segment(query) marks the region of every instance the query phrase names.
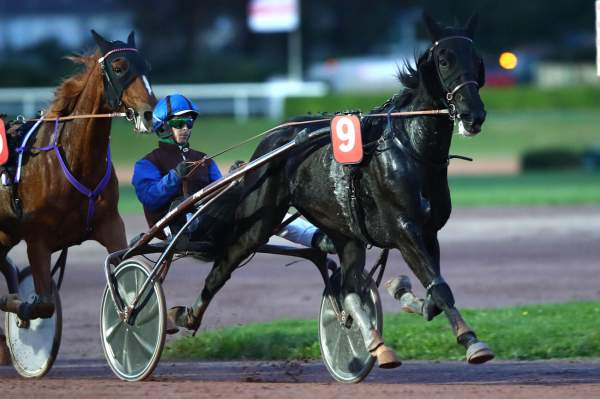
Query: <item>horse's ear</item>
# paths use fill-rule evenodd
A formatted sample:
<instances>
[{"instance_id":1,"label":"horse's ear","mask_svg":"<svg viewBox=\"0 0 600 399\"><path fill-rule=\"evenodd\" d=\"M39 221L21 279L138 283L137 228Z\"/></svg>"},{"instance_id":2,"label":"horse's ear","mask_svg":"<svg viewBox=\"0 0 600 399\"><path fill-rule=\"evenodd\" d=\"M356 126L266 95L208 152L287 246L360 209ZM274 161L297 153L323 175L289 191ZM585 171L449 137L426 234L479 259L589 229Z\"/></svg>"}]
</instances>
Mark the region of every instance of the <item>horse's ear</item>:
<instances>
[{"instance_id":1,"label":"horse's ear","mask_svg":"<svg viewBox=\"0 0 600 399\"><path fill-rule=\"evenodd\" d=\"M134 48L136 47L135 42L134 30L133 32L132 30L127 39L127 45Z\"/></svg>"},{"instance_id":2,"label":"horse's ear","mask_svg":"<svg viewBox=\"0 0 600 399\"><path fill-rule=\"evenodd\" d=\"M474 38L474 34L478 24L478 15L475 11L471 16L467 22L467 23L464 29L468 37L472 39Z\"/></svg>"},{"instance_id":3,"label":"horse's ear","mask_svg":"<svg viewBox=\"0 0 600 399\"><path fill-rule=\"evenodd\" d=\"M92 28L91 32L94 39L96 43L100 49L102 54L105 54L108 50L109 52L110 46L111 44L100 35L94 30Z\"/></svg>"},{"instance_id":4,"label":"horse's ear","mask_svg":"<svg viewBox=\"0 0 600 399\"><path fill-rule=\"evenodd\" d=\"M423 14L423 18L426 25L427 29L430 34L431 38L435 41L439 39L442 35L443 31L443 28L428 14L424 12Z\"/></svg>"}]
</instances>

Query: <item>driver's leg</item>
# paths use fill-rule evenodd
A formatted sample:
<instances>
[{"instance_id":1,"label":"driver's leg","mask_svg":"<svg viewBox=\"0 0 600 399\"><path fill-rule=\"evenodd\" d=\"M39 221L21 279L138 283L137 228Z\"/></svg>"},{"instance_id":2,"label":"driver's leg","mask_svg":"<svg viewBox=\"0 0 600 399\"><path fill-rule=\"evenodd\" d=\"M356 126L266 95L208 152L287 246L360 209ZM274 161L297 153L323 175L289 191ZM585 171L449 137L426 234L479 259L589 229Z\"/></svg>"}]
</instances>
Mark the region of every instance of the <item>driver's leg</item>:
<instances>
[{"instance_id":1,"label":"driver's leg","mask_svg":"<svg viewBox=\"0 0 600 399\"><path fill-rule=\"evenodd\" d=\"M320 249L321 251L333 254L336 253L335 248L332 242L321 230L304 219L297 218L275 234L280 237L284 238L295 243L308 247ZM287 217L292 216L288 214Z\"/></svg>"}]
</instances>

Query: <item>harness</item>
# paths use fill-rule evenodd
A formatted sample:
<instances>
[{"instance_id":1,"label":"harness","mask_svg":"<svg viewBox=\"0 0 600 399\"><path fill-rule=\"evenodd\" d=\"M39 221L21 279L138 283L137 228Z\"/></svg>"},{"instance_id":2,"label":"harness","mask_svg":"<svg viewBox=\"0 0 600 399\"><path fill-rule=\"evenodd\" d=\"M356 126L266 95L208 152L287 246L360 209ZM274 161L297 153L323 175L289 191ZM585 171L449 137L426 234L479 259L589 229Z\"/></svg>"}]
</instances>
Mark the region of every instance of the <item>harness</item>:
<instances>
[{"instance_id":1,"label":"harness","mask_svg":"<svg viewBox=\"0 0 600 399\"><path fill-rule=\"evenodd\" d=\"M59 120L56 118L53 133L53 141L51 145L32 149L44 152L54 150L62 170L69 183L74 187L82 194L88 198L88 208L86 218L85 232L86 238L92 232L91 223L95 209L95 202L108 183L110 179L112 171L112 167L110 145L110 140L107 149L107 156L106 160L107 164L106 170L104 175L94 189L90 189L75 178L69 169L61 153L58 143L58 139L60 135L59 126Z\"/></svg>"},{"instance_id":2,"label":"harness","mask_svg":"<svg viewBox=\"0 0 600 399\"><path fill-rule=\"evenodd\" d=\"M92 232L92 221L95 210L95 202L109 183L112 172L112 161L109 141L106 160L107 164L105 174L94 188L90 188L81 183L71 172L61 153L58 141L60 136L59 123L63 121L92 118L105 118L124 117L129 121L134 121L138 115L132 108L128 108L126 112L115 112L103 114L74 115L52 118L40 117L25 135L23 141L15 150L18 155L16 172L12 188L13 206L16 215L20 218L22 215L22 211L16 188L21 179L22 169L24 158L24 153L29 150L34 150L42 152L54 151L58 159L64 175L71 185L79 192L88 198L88 207L86 215L85 232L82 241L86 240ZM106 100L112 109L118 109L123 103L121 98L123 92L136 77L145 74L149 69L147 63L139 54L137 49L132 47L121 47L110 50L98 59L103 76ZM42 147L28 147L28 143L42 122L54 122L54 129L52 135L52 144ZM123 74L118 74L106 66L106 62L111 62L122 56L124 52L128 55L123 56L129 61L129 68Z\"/></svg>"}]
</instances>

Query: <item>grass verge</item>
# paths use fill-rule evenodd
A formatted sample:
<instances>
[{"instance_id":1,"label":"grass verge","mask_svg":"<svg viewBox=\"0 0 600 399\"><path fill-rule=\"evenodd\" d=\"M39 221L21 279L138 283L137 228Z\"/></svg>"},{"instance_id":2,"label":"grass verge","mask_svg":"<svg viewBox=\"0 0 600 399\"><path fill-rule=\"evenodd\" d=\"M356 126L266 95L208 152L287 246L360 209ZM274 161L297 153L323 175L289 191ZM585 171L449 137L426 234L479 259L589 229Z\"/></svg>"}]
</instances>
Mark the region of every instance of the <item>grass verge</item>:
<instances>
[{"instance_id":1,"label":"grass verge","mask_svg":"<svg viewBox=\"0 0 600 399\"><path fill-rule=\"evenodd\" d=\"M600 331L597 327L597 321L600 314L600 302L574 302L563 304L530 305L496 309L464 310L463 315L478 334L495 352L498 359L525 360L560 358L600 358ZM170 343L165 350L164 356L173 359L205 359L234 360L245 359L268 360L320 359L320 353L316 321L278 321L202 332L195 337L181 338ZM464 350L456 344L447 321L443 316L429 323L414 315L404 314L393 314L385 317L384 337L387 344L392 346L402 360L460 360L464 358Z\"/></svg>"},{"instance_id":2,"label":"grass verge","mask_svg":"<svg viewBox=\"0 0 600 399\"><path fill-rule=\"evenodd\" d=\"M568 172L554 173L527 173L519 175L497 176L450 176L450 187L454 207L515 206L562 205L587 204L600 204L600 173ZM119 209L123 214L142 213L142 208L135 195L133 187L129 184L121 184L120 189Z\"/></svg>"}]
</instances>

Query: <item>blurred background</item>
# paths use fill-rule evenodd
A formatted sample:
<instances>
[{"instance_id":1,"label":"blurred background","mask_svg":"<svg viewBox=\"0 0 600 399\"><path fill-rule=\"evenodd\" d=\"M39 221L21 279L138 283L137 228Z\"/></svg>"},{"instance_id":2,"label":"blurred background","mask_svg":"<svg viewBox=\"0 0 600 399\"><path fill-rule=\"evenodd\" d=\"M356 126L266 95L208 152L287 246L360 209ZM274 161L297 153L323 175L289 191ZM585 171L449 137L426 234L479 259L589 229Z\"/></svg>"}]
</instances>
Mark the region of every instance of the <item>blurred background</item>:
<instances>
[{"instance_id":1,"label":"blurred background","mask_svg":"<svg viewBox=\"0 0 600 399\"><path fill-rule=\"evenodd\" d=\"M475 40L486 64L487 84L481 91L489 116L480 135L471 139L455 136L451 153L475 157L475 162L454 161L450 168L455 205L515 205L600 203L600 79L596 74L596 38L593 0L521 1L463 0L459 1L403 0L369 2L362 0L231 0L219 2L183 0L98 0L90 3L73 0L0 0L0 112L13 116L20 114L30 117L48 104L58 83L78 69L64 57L69 54L95 51L90 29L94 29L110 40L123 40L134 29L138 46L152 65L151 80L158 97L177 91L196 100L203 114L194 128L193 146L210 154L269 128L293 115L358 109L366 113L403 88L395 77L406 61L410 63L431 44L421 19L424 10L446 25L462 25L474 11L480 16ZM157 144L154 136L135 137L126 123L115 121L112 137L113 152L123 191L122 209L126 212L141 211L129 187L132 164ZM248 159L255 145L250 144L217 159L223 170L235 159Z\"/></svg>"}]
</instances>

